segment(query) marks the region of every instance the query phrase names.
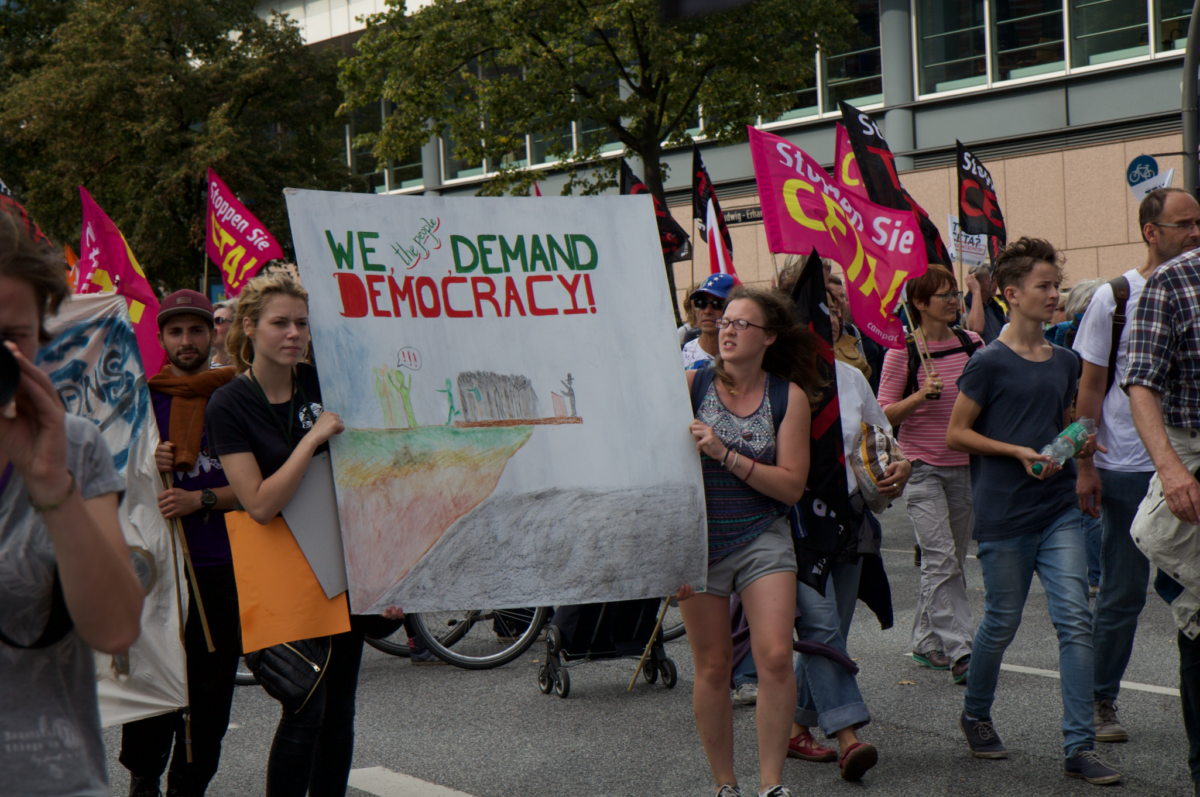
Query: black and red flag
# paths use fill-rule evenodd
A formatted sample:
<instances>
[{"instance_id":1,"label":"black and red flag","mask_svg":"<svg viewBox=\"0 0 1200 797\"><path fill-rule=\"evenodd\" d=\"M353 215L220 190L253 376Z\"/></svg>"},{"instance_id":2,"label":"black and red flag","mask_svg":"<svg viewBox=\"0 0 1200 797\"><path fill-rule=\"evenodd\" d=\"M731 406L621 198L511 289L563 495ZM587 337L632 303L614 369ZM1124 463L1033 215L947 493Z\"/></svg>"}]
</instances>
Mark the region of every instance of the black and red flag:
<instances>
[{"instance_id":1,"label":"black and red flag","mask_svg":"<svg viewBox=\"0 0 1200 797\"><path fill-rule=\"evenodd\" d=\"M818 369L828 384L821 399L812 409L809 474L805 491L799 503L792 508L795 547L798 569L798 579L824 595L827 576L837 557L856 541L863 517L856 519L850 505L831 326L822 263L815 248L807 258L792 292L797 320L817 335L819 348ZM799 514L799 529L795 516Z\"/></svg>"},{"instance_id":2,"label":"black and red flag","mask_svg":"<svg viewBox=\"0 0 1200 797\"><path fill-rule=\"evenodd\" d=\"M701 235L707 240L708 234L710 203L712 203L712 215L716 219L720 234L727 251L732 255L733 250L731 237L725 222L711 181L698 148L693 145L693 216L698 224Z\"/></svg>"},{"instance_id":3,"label":"black and red flag","mask_svg":"<svg viewBox=\"0 0 1200 797\"><path fill-rule=\"evenodd\" d=\"M669 263L692 258L689 238L684 230L661 204L658 199L652 195L664 261ZM632 170L623 158L621 164L620 191L621 195L636 195L650 192L647 186Z\"/></svg>"},{"instance_id":4,"label":"black and red flag","mask_svg":"<svg viewBox=\"0 0 1200 797\"><path fill-rule=\"evenodd\" d=\"M49 245L50 243L38 226L31 218L25 209L16 199L11 190L4 182L0 179L0 212L6 212L18 218L26 228L27 232L33 241Z\"/></svg>"},{"instance_id":5,"label":"black and red flag","mask_svg":"<svg viewBox=\"0 0 1200 797\"><path fill-rule=\"evenodd\" d=\"M962 143L956 140L959 208L959 229L967 235L986 234L989 254L993 262L1006 243L1006 229L995 191L994 183L990 173L977 158L964 147Z\"/></svg>"},{"instance_id":6,"label":"black and red flag","mask_svg":"<svg viewBox=\"0 0 1200 797\"><path fill-rule=\"evenodd\" d=\"M949 267L952 261L938 229L926 212L900 183L893 154L871 117L843 101L838 101L843 120L868 197L871 201L889 208L914 211L917 215L925 243L929 262L940 263Z\"/></svg>"}]
</instances>

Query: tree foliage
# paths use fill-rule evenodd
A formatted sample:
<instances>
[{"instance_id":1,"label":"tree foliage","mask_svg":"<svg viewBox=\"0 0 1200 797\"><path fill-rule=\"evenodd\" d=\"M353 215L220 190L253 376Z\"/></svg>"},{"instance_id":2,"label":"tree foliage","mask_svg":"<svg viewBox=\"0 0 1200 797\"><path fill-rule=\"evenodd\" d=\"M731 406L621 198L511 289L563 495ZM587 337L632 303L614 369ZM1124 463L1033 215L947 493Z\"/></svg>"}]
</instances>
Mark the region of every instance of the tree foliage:
<instances>
[{"instance_id":1,"label":"tree foliage","mask_svg":"<svg viewBox=\"0 0 1200 797\"><path fill-rule=\"evenodd\" d=\"M349 108L365 107L384 99L395 105L379 133L365 134L359 144L372 147L378 159L397 158L426 142L433 131L449 133L455 157L478 164L485 159L499 175L482 186L483 193L524 192L537 174L518 168L527 133L551 141L548 152L570 170L571 179L563 192L594 192L614 184L615 160L599 170L579 168L596 160L611 139L642 159L647 187L663 200L662 151L691 141L688 131L703 108L705 137L724 143L745 140L745 124L780 116L794 106L796 93L813 74L817 47L838 51L855 22L844 0L762 0L726 13L698 17L666 28L660 22L659 0L439 0L409 15L402 0L391 0L391 9L370 19L355 56L343 62L342 85ZM603 133L581 141L575 151L561 131L578 121Z\"/></svg>"},{"instance_id":2,"label":"tree foliage","mask_svg":"<svg viewBox=\"0 0 1200 797\"><path fill-rule=\"evenodd\" d=\"M206 168L213 167L291 253L291 241L282 191L285 186L338 189L348 186L342 123L337 121L337 68L334 56L305 47L295 25L257 17L252 0L85 0L64 11L62 0L52 0L60 19L43 12L40 31L29 22L0 15L0 59L22 67L0 83L0 169L45 232L61 241L78 241L80 221L79 185L84 185L121 229L152 281L171 289L193 285L204 268Z\"/></svg>"}]
</instances>

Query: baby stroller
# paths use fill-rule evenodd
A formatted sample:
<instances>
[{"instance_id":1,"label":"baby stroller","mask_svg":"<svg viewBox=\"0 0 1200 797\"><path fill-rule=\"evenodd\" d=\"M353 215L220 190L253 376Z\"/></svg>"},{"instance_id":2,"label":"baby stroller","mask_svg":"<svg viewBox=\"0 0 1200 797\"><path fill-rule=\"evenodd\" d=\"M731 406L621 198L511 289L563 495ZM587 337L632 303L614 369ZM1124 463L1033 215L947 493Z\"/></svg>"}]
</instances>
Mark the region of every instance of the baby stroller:
<instances>
[{"instance_id":1,"label":"baby stroller","mask_svg":"<svg viewBox=\"0 0 1200 797\"><path fill-rule=\"evenodd\" d=\"M641 673L648 683L655 683L661 673L665 687L673 688L677 681L677 670L674 662L665 654L661 627L655 633L660 599L647 599L606 603L587 604L559 607L546 631L546 661L538 668L538 684L544 694L554 693L565 699L570 693L570 680L567 668L592 660L626 658L641 658L649 646L649 651L641 667Z\"/></svg>"}]
</instances>

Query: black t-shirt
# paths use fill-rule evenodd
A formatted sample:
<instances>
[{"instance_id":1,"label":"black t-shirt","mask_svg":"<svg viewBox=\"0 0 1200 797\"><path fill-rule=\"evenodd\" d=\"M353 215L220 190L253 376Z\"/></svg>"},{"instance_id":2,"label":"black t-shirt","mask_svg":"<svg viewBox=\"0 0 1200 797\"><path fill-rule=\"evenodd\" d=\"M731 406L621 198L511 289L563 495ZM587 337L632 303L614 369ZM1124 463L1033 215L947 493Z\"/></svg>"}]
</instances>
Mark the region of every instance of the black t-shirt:
<instances>
[{"instance_id":1,"label":"black t-shirt","mask_svg":"<svg viewBox=\"0 0 1200 797\"><path fill-rule=\"evenodd\" d=\"M246 375L240 375L214 393L208 401L205 418L207 438L217 456L247 452L253 453L260 468L263 479L269 478L285 464L292 451L280 428L288 423L288 402L270 405L280 423L272 419L258 391ZM322 412L321 395L316 369L307 363L299 363L296 370L297 390L291 424L293 439L297 444ZM323 444L317 451L327 450L327 444Z\"/></svg>"}]
</instances>

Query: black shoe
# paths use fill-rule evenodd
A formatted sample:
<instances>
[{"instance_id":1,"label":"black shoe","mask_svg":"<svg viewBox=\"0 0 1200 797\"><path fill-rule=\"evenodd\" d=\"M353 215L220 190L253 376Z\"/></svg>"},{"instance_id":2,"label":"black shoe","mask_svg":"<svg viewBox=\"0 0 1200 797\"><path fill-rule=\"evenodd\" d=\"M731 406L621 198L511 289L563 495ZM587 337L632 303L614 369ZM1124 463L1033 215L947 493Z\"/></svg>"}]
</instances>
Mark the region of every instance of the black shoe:
<instances>
[{"instance_id":1,"label":"black shoe","mask_svg":"<svg viewBox=\"0 0 1200 797\"><path fill-rule=\"evenodd\" d=\"M965 736L972 755L979 758L992 759L1004 759L1008 757L1007 751L995 730L990 720L981 719L971 720L964 712L960 717L959 724Z\"/></svg>"},{"instance_id":2,"label":"black shoe","mask_svg":"<svg viewBox=\"0 0 1200 797\"><path fill-rule=\"evenodd\" d=\"M159 778L150 778L131 775L129 797L162 797L159 787Z\"/></svg>"},{"instance_id":3,"label":"black shoe","mask_svg":"<svg viewBox=\"0 0 1200 797\"><path fill-rule=\"evenodd\" d=\"M1083 779L1092 784L1099 785L1117 784L1123 777L1120 773L1106 764L1099 756L1092 747L1084 747L1076 750L1064 763L1064 772L1069 777Z\"/></svg>"}]
</instances>

